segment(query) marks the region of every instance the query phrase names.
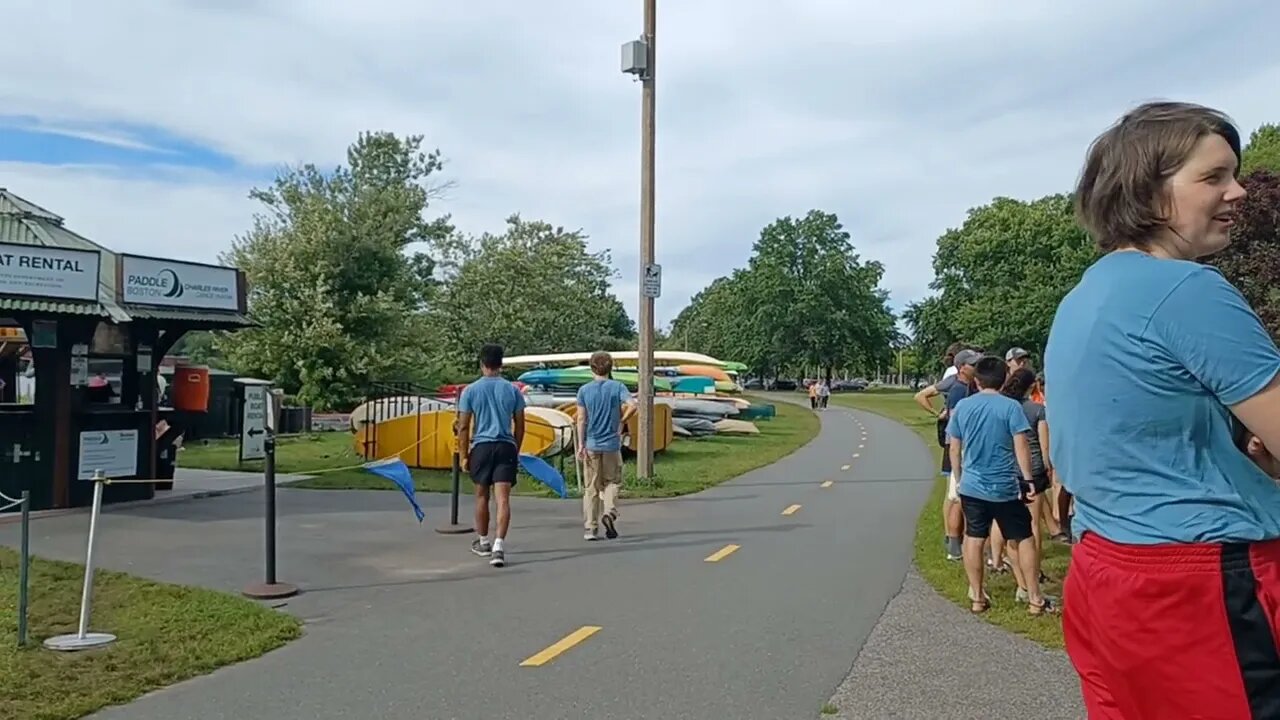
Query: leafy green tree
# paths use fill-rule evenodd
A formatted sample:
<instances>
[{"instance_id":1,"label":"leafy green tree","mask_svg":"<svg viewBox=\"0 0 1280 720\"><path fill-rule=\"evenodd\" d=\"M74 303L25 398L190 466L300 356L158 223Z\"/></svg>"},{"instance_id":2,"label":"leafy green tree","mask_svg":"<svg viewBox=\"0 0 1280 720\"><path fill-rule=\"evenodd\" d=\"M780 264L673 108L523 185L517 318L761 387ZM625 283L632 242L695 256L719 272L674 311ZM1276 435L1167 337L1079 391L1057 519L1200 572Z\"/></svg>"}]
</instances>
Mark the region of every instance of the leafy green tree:
<instances>
[{"instance_id":1,"label":"leafy green tree","mask_svg":"<svg viewBox=\"0 0 1280 720\"><path fill-rule=\"evenodd\" d=\"M936 277L931 286L942 293L936 310L946 319L939 323L955 336L995 352L1017 345L1035 352L1044 347L1057 305L1098 255L1094 245L1074 219L1071 198L1063 193L1027 202L1002 197L985 206L970 210L963 227L949 230L938 240L934 263Z\"/></svg>"},{"instance_id":2,"label":"leafy green tree","mask_svg":"<svg viewBox=\"0 0 1280 720\"><path fill-rule=\"evenodd\" d=\"M1275 173L1280 173L1280 125L1274 124L1266 124L1261 126L1252 133L1248 143L1242 152L1241 175L1244 176L1260 170L1265 170Z\"/></svg>"},{"instance_id":3,"label":"leafy green tree","mask_svg":"<svg viewBox=\"0 0 1280 720\"><path fill-rule=\"evenodd\" d=\"M609 282L615 275L608 252L590 253L584 235L538 221L525 221L517 215L508 218L506 231L502 235L485 234L478 239L454 238L451 247L444 285L431 315L452 361L470 366L479 347L486 342L499 342L512 354L565 352L631 344L635 329L618 299L610 293Z\"/></svg>"},{"instance_id":4,"label":"leafy green tree","mask_svg":"<svg viewBox=\"0 0 1280 720\"><path fill-rule=\"evenodd\" d=\"M821 368L829 379L836 368L861 363L872 364L885 358L894 332L894 318L887 305L887 293L879 287L884 268L877 261L863 262L855 252L850 237L834 214L813 210L801 219L782 218L763 229L748 269L757 292L752 299L755 322L759 323L771 348L792 350L785 358Z\"/></svg>"},{"instance_id":5,"label":"leafy green tree","mask_svg":"<svg viewBox=\"0 0 1280 720\"><path fill-rule=\"evenodd\" d=\"M1223 273L1244 295L1275 338L1280 342L1280 174L1260 169L1241 180L1247 192L1237 214L1237 224L1232 230L1231 246L1206 261L1220 269Z\"/></svg>"},{"instance_id":6,"label":"leafy green tree","mask_svg":"<svg viewBox=\"0 0 1280 720\"><path fill-rule=\"evenodd\" d=\"M894 319L887 306L887 294L878 286L884 271L878 262L862 262L835 215L814 210L802 218L781 218L762 230L747 268L718 279L694 297L672 324L672 345L746 363L755 375L774 376L788 370L819 367L828 378L839 368L868 367L890 362L893 356L889 346L894 334Z\"/></svg>"},{"instance_id":7,"label":"leafy green tree","mask_svg":"<svg viewBox=\"0 0 1280 720\"><path fill-rule=\"evenodd\" d=\"M387 132L362 133L347 152L347 164L326 173L309 164L283 171L271 187L250 193L266 210L256 215L251 231L236 240L222 261L243 268L249 281L249 309L258 327L221 337L216 345L237 371L272 379L287 392L319 408L344 408L359 401L371 381L420 378L429 368L424 358L433 346L423 313L435 289L433 258L421 250L451 233L448 216L428 220L423 214L441 188L432 182L442 166L438 152L421 151L422 136L399 137Z\"/></svg>"},{"instance_id":8,"label":"leafy green tree","mask_svg":"<svg viewBox=\"0 0 1280 720\"><path fill-rule=\"evenodd\" d=\"M920 301L910 303L904 312L903 317L911 333L913 358L916 364L914 371L924 375L936 374L946 371L942 364L942 359L947 347L958 339L948 324L948 318L940 296L932 296Z\"/></svg>"}]
</instances>

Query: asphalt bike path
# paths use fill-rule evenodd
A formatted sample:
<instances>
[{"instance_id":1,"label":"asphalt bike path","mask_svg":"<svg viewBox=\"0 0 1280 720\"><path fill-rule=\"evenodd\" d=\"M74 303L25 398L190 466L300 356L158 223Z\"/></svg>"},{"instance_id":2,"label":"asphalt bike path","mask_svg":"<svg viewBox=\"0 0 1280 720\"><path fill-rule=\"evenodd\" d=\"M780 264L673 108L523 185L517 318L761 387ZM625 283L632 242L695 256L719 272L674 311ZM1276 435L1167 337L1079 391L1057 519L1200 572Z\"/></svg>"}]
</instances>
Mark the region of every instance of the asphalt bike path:
<instances>
[{"instance_id":1,"label":"asphalt bike path","mask_svg":"<svg viewBox=\"0 0 1280 720\"><path fill-rule=\"evenodd\" d=\"M402 499L376 492L281 491L281 577L307 589L284 608L307 620L306 636L265 657L215 672L93 716L103 718L437 718L813 718L845 677L860 648L907 573L916 518L934 480L931 457L913 432L880 416L834 407L822 412L822 432L810 444L773 465L685 499L624 502L617 540L583 541L579 502L516 498L506 568L494 569L468 551L470 536L444 537L410 521ZM168 580L233 590L245 583L244 570L225 570L228 556L260 568L260 497L241 495L105 515L102 566ZM32 526L35 553L74 560L83 550L83 518L50 518ZM443 497L426 503L430 517L441 518Z\"/></svg>"}]
</instances>

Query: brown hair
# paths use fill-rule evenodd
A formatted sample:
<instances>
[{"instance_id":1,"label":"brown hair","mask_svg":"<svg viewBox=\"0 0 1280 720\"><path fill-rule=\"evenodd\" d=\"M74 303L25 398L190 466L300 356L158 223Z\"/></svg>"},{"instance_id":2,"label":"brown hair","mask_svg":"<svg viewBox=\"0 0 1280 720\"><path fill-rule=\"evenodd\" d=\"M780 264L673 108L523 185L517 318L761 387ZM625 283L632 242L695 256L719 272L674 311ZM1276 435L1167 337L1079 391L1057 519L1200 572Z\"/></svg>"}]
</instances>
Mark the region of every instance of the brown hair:
<instances>
[{"instance_id":1,"label":"brown hair","mask_svg":"<svg viewBox=\"0 0 1280 720\"><path fill-rule=\"evenodd\" d=\"M1036 374L1026 368L1019 368L1008 375L1000 391L1006 396L1020 401L1026 398L1036 381Z\"/></svg>"},{"instance_id":2,"label":"brown hair","mask_svg":"<svg viewBox=\"0 0 1280 720\"><path fill-rule=\"evenodd\" d=\"M1239 133L1226 114L1194 103L1154 102L1139 106L1122 117L1091 143L1075 193L1075 211L1080 224L1092 235L1100 250L1107 252L1126 246L1147 247L1154 232L1167 225L1170 209L1165 184L1185 163L1201 138L1215 134L1225 138L1240 162L1241 142Z\"/></svg>"},{"instance_id":3,"label":"brown hair","mask_svg":"<svg viewBox=\"0 0 1280 720\"><path fill-rule=\"evenodd\" d=\"M589 364L594 374L605 377L610 376L613 364L612 356L608 352L602 351L597 351L590 356Z\"/></svg>"}]
</instances>

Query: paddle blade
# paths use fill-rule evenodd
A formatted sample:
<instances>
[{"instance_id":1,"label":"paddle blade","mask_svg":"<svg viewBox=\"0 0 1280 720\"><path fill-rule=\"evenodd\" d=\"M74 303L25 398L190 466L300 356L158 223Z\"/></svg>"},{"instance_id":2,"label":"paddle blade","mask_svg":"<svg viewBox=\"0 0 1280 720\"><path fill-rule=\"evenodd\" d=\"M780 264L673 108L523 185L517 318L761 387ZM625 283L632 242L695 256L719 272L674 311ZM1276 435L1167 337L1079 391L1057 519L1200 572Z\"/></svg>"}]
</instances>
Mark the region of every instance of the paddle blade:
<instances>
[{"instance_id":1,"label":"paddle blade","mask_svg":"<svg viewBox=\"0 0 1280 720\"><path fill-rule=\"evenodd\" d=\"M565 480L555 468L542 459L536 456L523 453L519 455L521 465L526 472L535 479L553 490L562 498L567 496Z\"/></svg>"},{"instance_id":2,"label":"paddle blade","mask_svg":"<svg viewBox=\"0 0 1280 720\"><path fill-rule=\"evenodd\" d=\"M425 513L416 501L413 478L407 465L401 459L395 458L390 460L366 464L364 469L374 474L389 480L399 487L409 502L419 522L423 521Z\"/></svg>"}]
</instances>

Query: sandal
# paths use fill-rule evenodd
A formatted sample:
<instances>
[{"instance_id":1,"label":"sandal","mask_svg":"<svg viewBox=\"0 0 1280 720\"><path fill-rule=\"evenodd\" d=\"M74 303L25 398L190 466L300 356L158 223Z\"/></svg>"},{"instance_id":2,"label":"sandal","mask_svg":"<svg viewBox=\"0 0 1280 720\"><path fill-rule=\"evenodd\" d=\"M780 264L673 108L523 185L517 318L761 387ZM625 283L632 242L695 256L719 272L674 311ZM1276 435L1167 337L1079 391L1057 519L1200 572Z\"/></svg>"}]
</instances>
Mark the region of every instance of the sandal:
<instances>
[{"instance_id":1,"label":"sandal","mask_svg":"<svg viewBox=\"0 0 1280 720\"><path fill-rule=\"evenodd\" d=\"M991 606L991 601L990 596L984 588L981 599L975 598L971 589L968 594L971 601L971 613L976 614L980 614L987 611Z\"/></svg>"},{"instance_id":2,"label":"sandal","mask_svg":"<svg viewBox=\"0 0 1280 720\"><path fill-rule=\"evenodd\" d=\"M1028 602L1028 614L1032 616L1042 616L1047 614L1051 614L1056 611L1056 606L1046 597L1042 597L1041 601L1038 605L1034 603Z\"/></svg>"}]
</instances>

